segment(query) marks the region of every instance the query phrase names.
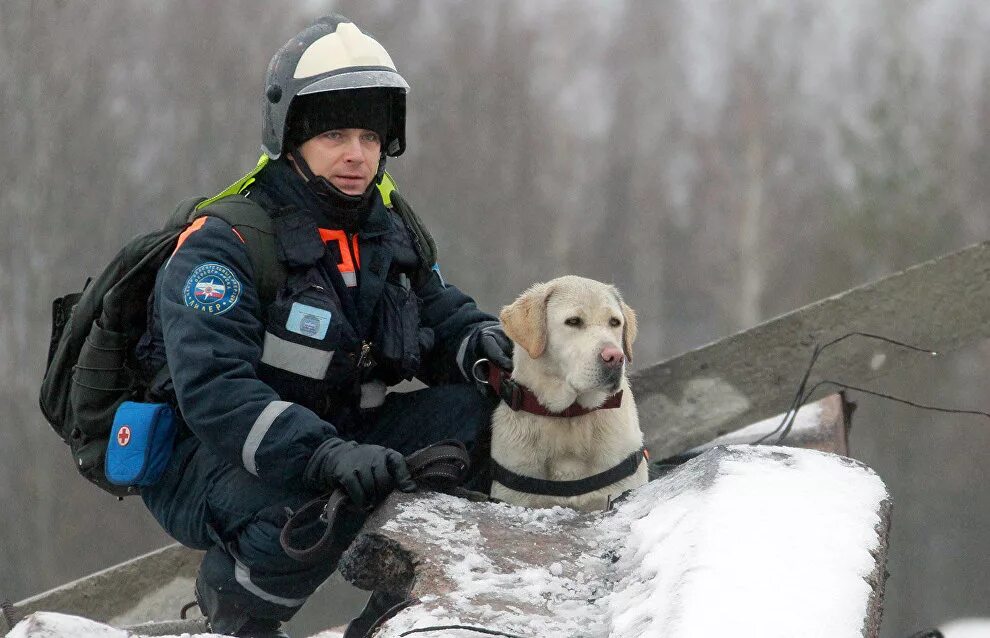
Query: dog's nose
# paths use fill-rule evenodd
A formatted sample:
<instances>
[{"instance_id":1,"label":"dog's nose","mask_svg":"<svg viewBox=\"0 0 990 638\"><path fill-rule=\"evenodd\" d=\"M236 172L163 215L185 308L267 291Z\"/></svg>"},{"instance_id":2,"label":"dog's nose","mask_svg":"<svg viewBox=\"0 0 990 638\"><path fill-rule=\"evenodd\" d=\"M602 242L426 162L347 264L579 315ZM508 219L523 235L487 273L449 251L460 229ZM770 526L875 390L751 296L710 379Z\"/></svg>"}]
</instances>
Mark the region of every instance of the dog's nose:
<instances>
[{"instance_id":1,"label":"dog's nose","mask_svg":"<svg viewBox=\"0 0 990 638\"><path fill-rule=\"evenodd\" d=\"M604 363L608 368L619 368L624 362L624 355L621 349L614 346L606 346L601 352L601 356Z\"/></svg>"}]
</instances>

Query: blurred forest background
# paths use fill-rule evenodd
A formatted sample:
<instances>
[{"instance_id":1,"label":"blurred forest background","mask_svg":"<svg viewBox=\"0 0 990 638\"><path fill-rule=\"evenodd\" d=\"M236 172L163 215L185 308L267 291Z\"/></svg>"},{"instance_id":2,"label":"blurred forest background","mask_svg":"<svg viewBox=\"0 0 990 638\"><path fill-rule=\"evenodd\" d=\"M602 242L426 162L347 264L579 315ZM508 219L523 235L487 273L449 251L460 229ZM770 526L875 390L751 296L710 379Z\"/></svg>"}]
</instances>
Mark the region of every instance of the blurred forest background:
<instances>
[{"instance_id":1,"label":"blurred forest background","mask_svg":"<svg viewBox=\"0 0 990 638\"><path fill-rule=\"evenodd\" d=\"M259 152L262 78L271 53L315 16L337 9L382 41L411 85L408 153L388 164L401 188L437 236L445 276L494 311L534 281L572 272L616 283L641 316L636 365L649 364L896 270L987 238L990 228L990 4L982 0L698 0L589 2L577 0L264 2L38 0L0 3L0 373L0 498L0 595L16 600L167 543L137 498L118 503L76 476L66 449L41 417L36 398L48 343L51 298L81 287L129 237L157 226L181 197L215 193L253 166ZM990 615L990 499L984 455L990 448L990 423L971 417L929 414L855 395L861 404L853 423L852 452L886 479L895 500L884 636L894 637L962 615ZM886 390L953 407L988 408L988 343L931 362L927 359L877 384Z\"/></svg>"}]
</instances>

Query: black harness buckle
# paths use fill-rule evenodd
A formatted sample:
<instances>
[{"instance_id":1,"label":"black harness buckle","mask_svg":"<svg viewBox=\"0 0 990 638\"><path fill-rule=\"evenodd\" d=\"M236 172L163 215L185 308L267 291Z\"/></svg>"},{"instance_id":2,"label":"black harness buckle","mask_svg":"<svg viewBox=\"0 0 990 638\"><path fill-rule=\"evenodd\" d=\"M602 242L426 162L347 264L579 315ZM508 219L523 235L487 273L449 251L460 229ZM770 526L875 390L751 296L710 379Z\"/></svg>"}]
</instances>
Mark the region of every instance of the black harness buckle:
<instances>
[{"instance_id":1,"label":"black harness buckle","mask_svg":"<svg viewBox=\"0 0 990 638\"><path fill-rule=\"evenodd\" d=\"M517 382L507 377L503 377L501 380L498 395L513 411L517 411L522 407L523 399L523 394L522 390Z\"/></svg>"}]
</instances>

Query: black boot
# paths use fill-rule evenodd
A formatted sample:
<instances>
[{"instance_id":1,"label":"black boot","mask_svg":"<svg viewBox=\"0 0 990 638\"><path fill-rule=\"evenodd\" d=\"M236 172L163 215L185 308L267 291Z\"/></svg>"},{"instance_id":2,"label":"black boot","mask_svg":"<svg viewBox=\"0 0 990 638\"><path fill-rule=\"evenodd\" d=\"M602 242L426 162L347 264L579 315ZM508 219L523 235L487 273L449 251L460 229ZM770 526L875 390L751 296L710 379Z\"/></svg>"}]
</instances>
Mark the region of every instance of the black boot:
<instances>
[{"instance_id":1,"label":"black boot","mask_svg":"<svg viewBox=\"0 0 990 638\"><path fill-rule=\"evenodd\" d=\"M225 597L221 593L197 580L195 593L197 602L201 610L207 619L207 627L212 632L242 638L290 638L287 634L281 631L281 621L274 619L253 617L249 611Z\"/></svg>"},{"instance_id":2,"label":"black boot","mask_svg":"<svg viewBox=\"0 0 990 638\"><path fill-rule=\"evenodd\" d=\"M380 590L374 590L361 614L349 622L342 638L365 638L372 629L376 628L382 622L404 608L405 596L397 593Z\"/></svg>"},{"instance_id":3,"label":"black boot","mask_svg":"<svg viewBox=\"0 0 990 638\"><path fill-rule=\"evenodd\" d=\"M288 634L281 630L281 622L274 619L251 619L232 635L241 638L289 638Z\"/></svg>"}]
</instances>

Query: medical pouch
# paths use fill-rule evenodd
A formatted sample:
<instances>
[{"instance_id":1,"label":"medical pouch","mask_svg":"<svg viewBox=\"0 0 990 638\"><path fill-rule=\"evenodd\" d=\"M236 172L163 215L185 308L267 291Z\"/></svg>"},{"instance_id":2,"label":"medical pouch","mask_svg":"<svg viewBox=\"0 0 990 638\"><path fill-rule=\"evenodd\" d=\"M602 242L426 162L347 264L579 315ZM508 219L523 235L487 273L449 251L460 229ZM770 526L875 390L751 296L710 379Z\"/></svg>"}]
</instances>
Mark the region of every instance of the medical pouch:
<instances>
[{"instance_id":1,"label":"medical pouch","mask_svg":"<svg viewBox=\"0 0 990 638\"><path fill-rule=\"evenodd\" d=\"M116 411L106 453L105 473L108 481L114 485L143 487L155 484L163 472L171 457L176 431L174 415L168 404L124 401Z\"/></svg>"}]
</instances>

